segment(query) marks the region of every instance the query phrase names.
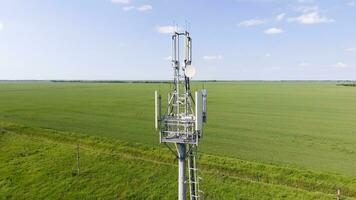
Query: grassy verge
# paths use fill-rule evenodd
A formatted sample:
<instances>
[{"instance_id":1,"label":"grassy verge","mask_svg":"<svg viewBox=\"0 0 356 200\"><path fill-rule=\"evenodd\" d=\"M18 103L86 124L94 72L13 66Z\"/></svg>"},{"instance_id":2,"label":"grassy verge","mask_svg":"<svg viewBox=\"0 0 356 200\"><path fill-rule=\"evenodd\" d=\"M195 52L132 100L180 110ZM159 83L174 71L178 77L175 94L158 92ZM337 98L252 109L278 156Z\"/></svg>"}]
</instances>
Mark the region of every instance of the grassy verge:
<instances>
[{"instance_id":1,"label":"grassy verge","mask_svg":"<svg viewBox=\"0 0 356 200\"><path fill-rule=\"evenodd\" d=\"M171 154L163 147L155 147L131 143L127 143L117 140L60 132L54 130L26 127L10 123L0 122L0 151L0 199L174 199L176 195L176 163ZM345 176L295 169L244 161L238 159L202 154L199 161L203 179L202 188L206 199L332 199L337 189L341 189L342 193L345 197L356 197L356 184L353 179ZM80 143L81 171L79 177L76 173L76 165L75 146Z\"/></svg>"}]
</instances>

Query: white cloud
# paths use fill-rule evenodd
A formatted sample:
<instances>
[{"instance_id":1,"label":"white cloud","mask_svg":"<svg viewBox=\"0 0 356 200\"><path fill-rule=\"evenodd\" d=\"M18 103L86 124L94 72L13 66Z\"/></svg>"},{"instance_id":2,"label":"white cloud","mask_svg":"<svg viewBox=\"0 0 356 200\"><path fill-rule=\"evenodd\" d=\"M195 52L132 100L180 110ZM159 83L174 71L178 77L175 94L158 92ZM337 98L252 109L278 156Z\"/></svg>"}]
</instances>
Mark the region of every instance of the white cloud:
<instances>
[{"instance_id":1,"label":"white cloud","mask_svg":"<svg viewBox=\"0 0 356 200\"><path fill-rule=\"evenodd\" d=\"M242 27L248 27L260 25L265 24L265 21L260 19L249 19L251 20L246 20L239 23L238 25Z\"/></svg>"},{"instance_id":2,"label":"white cloud","mask_svg":"<svg viewBox=\"0 0 356 200\"><path fill-rule=\"evenodd\" d=\"M126 6L122 8L124 11L130 11L136 8L133 6Z\"/></svg>"},{"instance_id":3,"label":"white cloud","mask_svg":"<svg viewBox=\"0 0 356 200\"><path fill-rule=\"evenodd\" d=\"M143 12L147 11L152 10L153 7L151 5L147 4L148 5L144 5L137 7L137 10Z\"/></svg>"},{"instance_id":4,"label":"white cloud","mask_svg":"<svg viewBox=\"0 0 356 200\"><path fill-rule=\"evenodd\" d=\"M275 19L278 21L282 21L286 15L286 13L282 13L278 15L277 15Z\"/></svg>"},{"instance_id":5,"label":"white cloud","mask_svg":"<svg viewBox=\"0 0 356 200\"><path fill-rule=\"evenodd\" d=\"M342 62L339 62L333 66L337 67L335 68L344 68L348 67L348 65Z\"/></svg>"},{"instance_id":6,"label":"white cloud","mask_svg":"<svg viewBox=\"0 0 356 200\"><path fill-rule=\"evenodd\" d=\"M234 0L237 2L243 2L252 3L250 2L255 3L272 3L277 2L282 0Z\"/></svg>"},{"instance_id":7,"label":"white cloud","mask_svg":"<svg viewBox=\"0 0 356 200\"><path fill-rule=\"evenodd\" d=\"M0 31L4 29L4 25L0 22Z\"/></svg>"},{"instance_id":8,"label":"white cloud","mask_svg":"<svg viewBox=\"0 0 356 200\"><path fill-rule=\"evenodd\" d=\"M269 35L273 35L280 34L284 32L285 31L279 28L271 28L266 30L265 29L264 33Z\"/></svg>"},{"instance_id":9,"label":"white cloud","mask_svg":"<svg viewBox=\"0 0 356 200\"><path fill-rule=\"evenodd\" d=\"M210 60L208 61L213 60L222 60L223 58L223 56L219 55L212 55L210 56L203 56L204 61L205 60Z\"/></svg>"},{"instance_id":10,"label":"white cloud","mask_svg":"<svg viewBox=\"0 0 356 200\"><path fill-rule=\"evenodd\" d=\"M165 60L172 60L172 56L168 56L166 57L162 58Z\"/></svg>"},{"instance_id":11,"label":"white cloud","mask_svg":"<svg viewBox=\"0 0 356 200\"><path fill-rule=\"evenodd\" d=\"M153 9L153 8L152 6L147 4L148 5L143 5L138 7L132 6L126 6L122 8L124 11L131 11L135 9L136 10L141 12L145 12Z\"/></svg>"},{"instance_id":12,"label":"white cloud","mask_svg":"<svg viewBox=\"0 0 356 200\"><path fill-rule=\"evenodd\" d=\"M319 7L317 6L299 6L293 9L295 10L295 11L304 13L315 12L319 12Z\"/></svg>"},{"instance_id":13,"label":"white cloud","mask_svg":"<svg viewBox=\"0 0 356 200\"><path fill-rule=\"evenodd\" d=\"M278 66L272 66L274 67L270 67L269 70L280 70L282 68Z\"/></svg>"},{"instance_id":14,"label":"white cloud","mask_svg":"<svg viewBox=\"0 0 356 200\"><path fill-rule=\"evenodd\" d=\"M325 16L321 16L319 7L317 6L302 6L295 8L296 11L304 13L301 15L296 17L288 18L288 22L296 22L302 24L315 24L326 23L330 23L336 21L333 19L331 19Z\"/></svg>"},{"instance_id":15,"label":"white cloud","mask_svg":"<svg viewBox=\"0 0 356 200\"><path fill-rule=\"evenodd\" d=\"M180 31L181 29L174 26L157 26L156 29L158 33L166 34L170 34L176 32L176 31Z\"/></svg>"},{"instance_id":16,"label":"white cloud","mask_svg":"<svg viewBox=\"0 0 356 200\"><path fill-rule=\"evenodd\" d=\"M299 3L314 3L314 0L298 0Z\"/></svg>"},{"instance_id":17,"label":"white cloud","mask_svg":"<svg viewBox=\"0 0 356 200\"><path fill-rule=\"evenodd\" d=\"M111 0L112 3L119 4L126 4L130 3L130 0Z\"/></svg>"},{"instance_id":18,"label":"white cloud","mask_svg":"<svg viewBox=\"0 0 356 200\"><path fill-rule=\"evenodd\" d=\"M269 53L267 53L263 56L268 57L270 57L273 56Z\"/></svg>"},{"instance_id":19,"label":"white cloud","mask_svg":"<svg viewBox=\"0 0 356 200\"><path fill-rule=\"evenodd\" d=\"M347 48L346 51L352 52L356 52L356 47L349 47L351 48Z\"/></svg>"},{"instance_id":20,"label":"white cloud","mask_svg":"<svg viewBox=\"0 0 356 200\"><path fill-rule=\"evenodd\" d=\"M310 63L306 62L302 62L298 65L301 67L305 67L310 66Z\"/></svg>"},{"instance_id":21,"label":"white cloud","mask_svg":"<svg viewBox=\"0 0 356 200\"><path fill-rule=\"evenodd\" d=\"M298 17L290 18L287 20L290 22L297 22L301 24L312 24L329 23L334 22L335 20L322 16L321 17L318 11L314 12L306 13Z\"/></svg>"}]
</instances>

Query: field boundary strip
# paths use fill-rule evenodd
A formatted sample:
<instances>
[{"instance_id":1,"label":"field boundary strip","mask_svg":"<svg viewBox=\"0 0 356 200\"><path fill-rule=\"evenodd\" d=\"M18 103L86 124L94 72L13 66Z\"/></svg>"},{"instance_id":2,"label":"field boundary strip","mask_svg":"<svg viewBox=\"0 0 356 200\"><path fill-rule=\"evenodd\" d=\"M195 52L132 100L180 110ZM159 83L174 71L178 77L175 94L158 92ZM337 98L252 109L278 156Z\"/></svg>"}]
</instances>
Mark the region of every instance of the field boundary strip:
<instances>
[{"instance_id":1,"label":"field boundary strip","mask_svg":"<svg viewBox=\"0 0 356 200\"><path fill-rule=\"evenodd\" d=\"M334 195L337 189L343 190L343 196L349 197L356 197L356 187L352 187L355 183L353 179L339 175L320 173L310 171L279 167L265 164L257 163L231 158L221 158L216 156L203 154L201 157L201 168L203 173L213 174L230 178L254 183L271 185L285 187L293 189L316 193L321 193L329 195ZM15 134L26 135L32 139L43 140L73 147L79 142L80 148L84 150L96 153L119 157L120 158L133 159L176 167L175 161L168 152L158 148L154 148L139 144L127 143L114 139L110 139L65 132L61 132L50 129L27 127L16 124L4 122L0 122L0 133L4 131Z\"/></svg>"}]
</instances>

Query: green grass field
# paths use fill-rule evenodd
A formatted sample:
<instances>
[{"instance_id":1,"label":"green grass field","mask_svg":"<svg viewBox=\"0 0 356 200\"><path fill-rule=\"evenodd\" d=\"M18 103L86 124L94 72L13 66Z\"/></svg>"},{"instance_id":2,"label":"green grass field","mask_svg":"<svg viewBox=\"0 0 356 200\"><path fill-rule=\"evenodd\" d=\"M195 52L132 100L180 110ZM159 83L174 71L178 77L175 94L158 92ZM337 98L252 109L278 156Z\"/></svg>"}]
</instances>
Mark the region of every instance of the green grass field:
<instances>
[{"instance_id":1,"label":"green grass field","mask_svg":"<svg viewBox=\"0 0 356 200\"><path fill-rule=\"evenodd\" d=\"M1 169L6 178L0 178L0 189L5 196L0 197L20 199L27 197L34 199L33 193L17 193L31 184L37 193L49 194L54 190L54 195L68 191L68 199L76 199L92 195L103 199L120 198L141 199L145 196L152 199L163 198L160 188L168 184L174 192L176 183L167 176L176 173L175 164L168 153L158 143L158 135L153 128L153 91L159 89L163 96L169 91L170 84L116 83L0 83L0 120L4 131L1 136L1 151L7 154L1 154ZM230 195L228 199L265 199L277 198L302 199L329 199L338 187L350 197L356 197L356 185L354 180L356 170L356 88L339 86L332 83L224 82L204 84L209 91L208 104L208 122L200 149L202 156L203 177L207 179L204 186L208 199L221 199L223 194ZM107 164L90 165L80 178L72 176L73 164L72 146L58 136L51 139L50 135L68 135L68 131L72 137L82 134L101 137L100 141L95 141L89 144L82 158ZM92 145L97 143L109 145L111 141L126 141L118 153L125 154L130 145L138 143L145 153L150 154L147 161L129 157L127 161L122 158L112 160L113 156L104 153L113 150L91 151ZM137 190L130 190L127 185L133 177L137 178ZM25 133L24 125L35 132L45 132L46 137ZM148 192L148 181L152 179L158 187ZM28 147L29 152L36 151L33 155L21 157ZM56 179L60 180L60 185L56 189L53 185ZM18 180L34 174L27 182ZM91 186L103 188L103 191L94 191ZM201 88L203 83L194 83L195 88ZM7 122L15 123L17 128L11 128ZM65 169L56 163L67 163ZM168 199L175 197L175 193L167 195ZM104 167L107 172L101 172L98 167ZM118 170L126 167L128 171L118 172ZM161 172L151 170L163 167ZM134 168L142 163L142 169ZM20 165L20 173L14 170ZM54 173L54 177L45 175ZM158 157L154 153L159 150ZM122 192L116 187L122 187ZM106 173L113 173L115 177Z\"/></svg>"},{"instance_id":2,"label":"green grass field","mask_svg":"<svg viewBox=\"0 0 356 200\"><path fill-rule=\"evenodd\" d=\"M356 103L356 90L352 87L335 86L334 84L270 83L209 83L205 85L209 92L208 106L209 112L209 117L201 150L207 153L269 163L288 165L305 168L346 174L351 175L356 175ZM156 146L158 142L158 137L153 128L153 91L159 88L162 94L167 94L169 84L134 84L48 83L20 84L0 84L0 119L16 122L25 125L102 136L114 137L122 140L138 142ZM198 83L194 86L201 87Z\"/></svg>"},{"instance_id":3,"label":"green grass field","mask_svg":"<svg viewBox=\"0 0 356 200\"><path fill-rule=\"evenodd\" d=\"M32 128L10 123L0 122L0 129L0 190L0 199L140 199L176 199L177 175L176 160L172 158L172 154L165 149L150 147L146 145L125 142L114 139L106 139L102 137L89 137L76 133L60 132L48 129ZM352 178L344 176L303 170L299 170L245 161L237 159L219 157L213 155L201 154L199 159L201 182L204 199L326 199L334 199L336 189L341 189L343 199L356 199L356 183ZM77 143L79 144L80 164L80 174L77 173L76 162Z\"/></svg>"}]
</instances>

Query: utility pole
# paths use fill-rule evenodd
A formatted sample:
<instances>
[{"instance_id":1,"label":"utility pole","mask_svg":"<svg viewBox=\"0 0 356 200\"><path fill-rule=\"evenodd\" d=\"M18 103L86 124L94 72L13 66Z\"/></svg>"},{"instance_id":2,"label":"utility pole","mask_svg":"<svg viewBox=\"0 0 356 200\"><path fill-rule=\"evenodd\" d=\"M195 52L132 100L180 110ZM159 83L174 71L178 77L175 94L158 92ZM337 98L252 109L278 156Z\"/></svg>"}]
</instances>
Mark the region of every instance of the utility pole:
<instances>
[{"instance_id":1,"label":"utility pole","mask_svg":"<svg viewBox=\"0 0 356 200\"><path fill-rule=\"evenodd\" d=\"M76 151L77 165L77 174L79 177L80 173L80 147L78 142L77 144Z\"/></svg>"},{"instance_id":2,"label":"utility pole","mask_svg":"<svg viewBox=\"0 0 356 200\"><path fill-rule=\"evenodd\" d=\"M341 200L341 193L339 188L337 191L336 199L338 200Z\"/></svg>"}]
</instances>

